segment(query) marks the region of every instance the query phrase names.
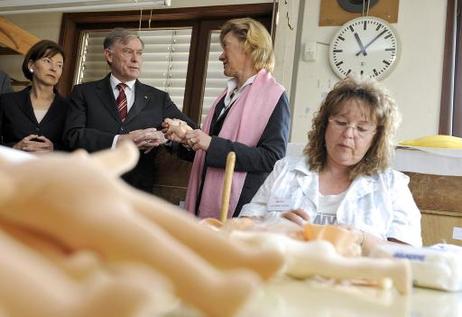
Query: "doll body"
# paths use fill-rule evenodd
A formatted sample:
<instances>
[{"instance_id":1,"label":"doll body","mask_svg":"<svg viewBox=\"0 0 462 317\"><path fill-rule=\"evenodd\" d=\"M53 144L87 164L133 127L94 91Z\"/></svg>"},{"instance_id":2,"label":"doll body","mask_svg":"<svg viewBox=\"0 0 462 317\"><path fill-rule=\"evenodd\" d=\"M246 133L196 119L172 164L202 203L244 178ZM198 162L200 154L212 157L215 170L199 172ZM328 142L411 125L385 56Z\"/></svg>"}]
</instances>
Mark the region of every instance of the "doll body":
<instances>
[{"instance_id":1,"label":"doll body","mask_svg":"<svg viewBox=\"0 0 462 317\"><path fill-rule=\"evenodd\" d=\"M136 263L161 274L172 284L175 294L185 302L212 316L233 316L248 299L261 278L268 279L279 271L284 261L282 254L274 249L255 251L225 238L203 227L191 216L172 205L157 198L133 189L116 177L136 164L138 152L132 144L127 143L114 150L103 151L90 156L82 152L71 154L53 154L46 157L17 164L4 163L0 171L0 186L3 190L0 196L0 221L24 231L32 231L52 242L53 248L45 247L49 255L58 250L74 253L83 250L90 250L101 256L104 262L110 264ZM44 247L43 243L35 247Z\"/></svg>"}]
</instances>

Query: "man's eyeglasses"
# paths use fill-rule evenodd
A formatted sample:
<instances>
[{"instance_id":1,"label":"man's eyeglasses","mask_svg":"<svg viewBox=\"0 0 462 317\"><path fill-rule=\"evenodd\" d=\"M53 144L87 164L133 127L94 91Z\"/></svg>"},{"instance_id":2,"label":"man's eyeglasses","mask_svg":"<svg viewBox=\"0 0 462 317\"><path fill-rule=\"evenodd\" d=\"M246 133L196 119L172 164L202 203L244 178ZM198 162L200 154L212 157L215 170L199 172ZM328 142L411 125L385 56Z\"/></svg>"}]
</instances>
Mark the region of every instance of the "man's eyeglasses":
<instances>
[{"instance_id":1,"label":"man's eyeglasses","mask_svg":"<svg viewBox=\"0 0 462 317\"><path fill-rule=\"evenodd\" d=\"M375 133L377 128L377 126L369 123L361 123L353 124L349 122L343 118L335 117L331 117L330 119L329 117L329 122L332 126L335 129L340 132L343 132L349 128L352 128L355 132L356 130L356 135L362 138L363 138L370 135Z\"/></svg>"}]
</instances>

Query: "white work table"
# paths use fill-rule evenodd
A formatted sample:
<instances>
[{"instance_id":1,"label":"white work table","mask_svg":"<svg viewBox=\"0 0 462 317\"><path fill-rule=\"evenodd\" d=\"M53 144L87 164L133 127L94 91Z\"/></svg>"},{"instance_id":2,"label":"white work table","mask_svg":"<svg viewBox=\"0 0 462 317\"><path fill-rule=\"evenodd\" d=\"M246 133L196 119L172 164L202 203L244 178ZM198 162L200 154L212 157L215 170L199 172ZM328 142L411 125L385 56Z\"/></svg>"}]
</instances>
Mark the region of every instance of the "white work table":
<instances>
[{"instance_id":1,"label":"white work table","mask_svg":"<svg viewBox=\"0 0 462 317\"><path fill-rule=\"evenodd\" d=\"M401 295L393 288L383 290L375 287L364 287L344 285L330 285L327 281L309 280L302 281L287 278L270 282L260 288L237 317L339 317L457 317L462 317L462 292L453 293L421 288L414 288L411 294L405 296ZM184 308L179 308L164 316L169 317L191 317L202 316L198 313Z\"/></svg>"}]
</instances>

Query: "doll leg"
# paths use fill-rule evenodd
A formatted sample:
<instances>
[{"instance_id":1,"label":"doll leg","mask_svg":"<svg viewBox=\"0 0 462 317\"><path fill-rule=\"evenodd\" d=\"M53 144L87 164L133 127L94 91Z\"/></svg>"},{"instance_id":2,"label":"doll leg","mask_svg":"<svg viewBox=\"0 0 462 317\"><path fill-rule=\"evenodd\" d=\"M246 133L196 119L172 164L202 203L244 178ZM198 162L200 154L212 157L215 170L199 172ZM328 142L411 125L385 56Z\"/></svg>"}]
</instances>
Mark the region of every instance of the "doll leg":
<instances>
[{"instance_id":1,"label":"doll leg","mask_svg":"<svg viewBox=\"0 0 462 317\"><path fill-rule=\"evenodd\" d=\"M152 222L157 224L177 239L192 249L205 259L218 267L225 269L230 269L238 267L244 267L256 271L263 279L267 279L273 276L281 270L284 263L284 258L281 252L273 248L261 249L257 250L248 248L229 241L215 232L199 225L196 219L190 215L168 203L160 199L142 194L134 193L132 200L136 211L137 211Z\"/></svg>"},{"instance_id":2,"label":"doll leg","mask_svg":"<svg viewBox=\"0 0 462 317\"><path fill-rule=\"evenodd\" d=\"M231 235L231 239L242 241L254 247L266 247L270 246L284 251L287 261L286 274L298 278L306 278L315 275L341 279L361 279L376 280L380 281L388 277L391 278L399 292L406 294L411 290L411 269L408 261L400 261L384 259L378 259L362 257L345 257L337 253L334 247L331 243L322 240L307 242L298 241L279 234L255 232L234 231Z\"/></svg>"},{"instance_id":3,"label":"doll leg","mask_svg":"<svg viewBox=\"0 0 462 317\"><path fill-rule=\"evenodd\" d=\"M386 278L391 278L395 286L400 293L406 294L410 292L412 286L411 281L411 269L408 261L399 261L388 259L376 259L364 257L345 257L337 253L334 248L329 242L323 241L318 241L314 242L308 242L303 245L299 245L287 251L294 255L288 265L288 274L297 277L307 277L313 275L318 275L340 279L365 279L374 281L380 281Z\"/></svg>"},{"instance_id":4,"label":"doll leg","mask_svg":"<svg viewBox=\"0 0 462 317\"><path fill-rule=\"evenodd\" d=\"M158 224L148 221L138 213L132 211L131 206L115 199L105 199L93 201L91 206L77 205L71 210L61 211L57 208L48 209L49 214L42 214L38 217L34 217L34 223L28 222L37 229L45 232L57 238L75 250L86 249L93 250L102 255L108 262L133 262L148 265L166 276L172 283L178 296L186 302L212 316L232 316L249 297L258 282L257 276L248 271L221 273L193 251L177 240L176 236L170 235ZM45 208L41 211L47 212Z\"/></svg>"}]
</instances>

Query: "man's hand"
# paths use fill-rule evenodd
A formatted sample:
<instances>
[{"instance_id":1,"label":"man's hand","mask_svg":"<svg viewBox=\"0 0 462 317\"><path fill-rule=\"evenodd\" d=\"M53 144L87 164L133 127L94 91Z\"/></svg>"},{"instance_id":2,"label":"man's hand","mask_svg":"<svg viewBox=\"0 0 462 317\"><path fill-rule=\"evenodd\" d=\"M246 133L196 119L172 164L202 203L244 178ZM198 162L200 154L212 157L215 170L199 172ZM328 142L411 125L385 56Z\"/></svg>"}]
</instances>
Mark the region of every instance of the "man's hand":
<instances>
[{"instance_id":1,"label":"man's hand","mask_svg":"<svg viewBox=\"0 0 462 317\"><path fill-rule=\"evenodd\" d=\"M13 146L13 148L28 152L39 153L46 153L54 151L54 146L52 142L46 137L33 134L31 134L22 139L22 140Z\"/></svg>"},{"instance_id":2,"label":"man's hand","mask_svg":"<svg viewBox=\"0 0 462 317\"><path fill-rule=\"evenodd\" d=\"M281 217L282 217L299 225L302 226L307 222L309 221L309 216L307 212L305 210L301 209L297 209L288 211L282 213Z\"/></svg>"},{"instance_id":3,"label":"man's hand","mask_svg":"<svg viewBox=\"0 0 462 317\"><path fill-rule=\"evenodd\" d=\"M195 129L197 130L193 130L186 132L185 136L186 144L190 146L194 151L201 150L207 151L210 145L212 137L207 134L201 130L199 129Z\"/></svg>"},{"instance_id":4,"label":"man's hand","mask_svg":"<svg viewBox=\"0 0 462 317\"><path fill-rule=\"evenodd\" d=\"M158 131L154 128L149 128L145 129L141 129L132 131L127 134L119 135L118 139L117 144L119 144L127 140L133 141L140 150L144 150L146 154L147 153L156 147L166 142L166 140L162 131Z\"/></svg>"}]
</instances>

